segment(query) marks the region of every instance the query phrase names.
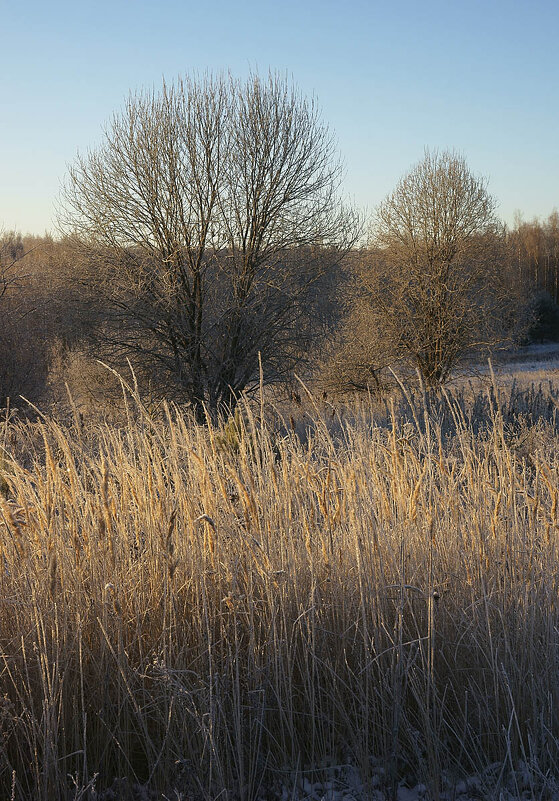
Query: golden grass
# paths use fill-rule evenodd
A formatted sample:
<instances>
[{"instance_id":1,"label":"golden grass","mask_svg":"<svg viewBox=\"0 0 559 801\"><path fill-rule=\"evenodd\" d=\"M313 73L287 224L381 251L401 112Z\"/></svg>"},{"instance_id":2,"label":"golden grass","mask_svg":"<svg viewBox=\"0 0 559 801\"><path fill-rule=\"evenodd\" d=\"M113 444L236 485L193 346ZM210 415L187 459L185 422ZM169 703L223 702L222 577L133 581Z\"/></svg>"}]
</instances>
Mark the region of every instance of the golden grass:
<instances>
[{"instance_id":1,"label":"golden grass","mask_svg":"<svg viewBox=\"0 0 559 801\"><path fill-rule=\"evenodd\" d=\"M411 414L375 422L366 406L335 422L316 410L303 439L288 428L255 420L248 409L229 428L201 427L175 409L156 421L141 413L125 427L62 425L45 418L33 423L6 422L0 434L5 492L0 497L0 798L31 799L87 798L95 776L98 792L122 775L159 793L249 800L332 764L355 764L366 788L380 759L388 791L404 776L426 782L437 799L442 772L473 773L499 762L501 778L523 760L539 788L547 775L559 775L559 697L558 440L553 415L544 423L503 414L489 400L487 421L474 432L459 401L447 397L445 420L410 399Z\"/></svg>"}]
</instances>

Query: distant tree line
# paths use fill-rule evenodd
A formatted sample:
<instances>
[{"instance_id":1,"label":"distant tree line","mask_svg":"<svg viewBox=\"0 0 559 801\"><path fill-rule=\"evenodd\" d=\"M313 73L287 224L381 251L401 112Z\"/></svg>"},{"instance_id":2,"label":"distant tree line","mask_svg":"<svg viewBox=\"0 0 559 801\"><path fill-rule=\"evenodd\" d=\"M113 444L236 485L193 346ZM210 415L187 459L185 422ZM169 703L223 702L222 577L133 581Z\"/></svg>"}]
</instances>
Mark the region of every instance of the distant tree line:
<instances>
[{"instance_id":1,"label":"distant tree line","mask_svg":"<svg viewBox=\"0 0 559 801\"><path fill-rule=\"evenodd\" d=\"M507 240L510 261L513 266L515 276L521 285L529 288L526 312L528 323L525 333L525 340L534 342L559 341L559 213L555 209L544 221L536 219L526 223L518 214L513 229L508 233Z\"/></svg>"},{"instance_id":2,"label":"distant tree line","mask_svg":"<svg viewBox=\"0 0 559 801\"><path fill-rule=\"evenodd\" d=\"M508 234L508 242L519 280L530 286L547 293L555 303L559 303L559 213L555 209L544 221L536 219L529 222L524 221L518 214L513 228Z\"/></svg>"}]
</instances>

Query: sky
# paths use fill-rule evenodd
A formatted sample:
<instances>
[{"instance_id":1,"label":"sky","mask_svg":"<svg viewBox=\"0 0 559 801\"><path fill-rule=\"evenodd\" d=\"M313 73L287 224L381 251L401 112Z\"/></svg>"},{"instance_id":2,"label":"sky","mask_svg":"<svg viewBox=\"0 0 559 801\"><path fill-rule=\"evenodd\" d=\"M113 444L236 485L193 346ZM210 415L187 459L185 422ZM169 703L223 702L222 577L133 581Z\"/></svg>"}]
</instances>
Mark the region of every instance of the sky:
<instances>
[{"instance_id":1,"label":"sky","mask_svg":"<svg viewBox=\"0 0 559 801\"><path fill-rule=\"evenodd\" d=\"M0 229L15 229L23 233L56 233L56 203L69 164L101 140L104 127L132 91L157 87L181 74L228 71L241 78L252 72L278 71L289 76L304 95L316 97L324 119L336 137L345 168L343 191L349 200L370 213L422 156L426 147L459 151L475 174L486 177L501 219L512 225L516 211L526 219L546 216L559 205L559 0L275 0L216 0L206 3L188 0L0 0Z\"/></svg>"}]
</instances>

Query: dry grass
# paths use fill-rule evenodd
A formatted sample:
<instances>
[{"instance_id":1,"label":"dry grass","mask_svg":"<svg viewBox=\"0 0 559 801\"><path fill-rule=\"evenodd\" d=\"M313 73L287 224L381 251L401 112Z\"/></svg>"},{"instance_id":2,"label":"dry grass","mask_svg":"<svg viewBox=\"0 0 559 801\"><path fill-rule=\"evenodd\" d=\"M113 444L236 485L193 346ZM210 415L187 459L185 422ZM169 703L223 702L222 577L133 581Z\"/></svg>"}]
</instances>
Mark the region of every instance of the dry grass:
<instances>
[{"instance_id":1,"label":"dry grass","mask_svg":"<svg viewBox=\"0 0 559 801\"><path fill-rule=\"evenodd\" d=\"M559 467L554 396L535 391L523 404L542 403L539 414L530 418L518 398L447 398L437 403L409 401L377 421L365 405L334 421L317 410L303 438L277 422L264 425L247 411L226 429L202 428L174 409L156 423L134 406L128 426L85 429L78 420L64 427L47 418L31 424L6 421L0 434L5 491L0 497L0 797L38 800L95 797L122 776L121 798L135 781L156 796L250 800L348 762L359 770L365 789L382 764L386 788L393 793L398 779L423 780L436 800L442 775L480 773L497 763L496 784L524 761L535 798L559 771L558 527Z\"/></svg>"}]
</instances>

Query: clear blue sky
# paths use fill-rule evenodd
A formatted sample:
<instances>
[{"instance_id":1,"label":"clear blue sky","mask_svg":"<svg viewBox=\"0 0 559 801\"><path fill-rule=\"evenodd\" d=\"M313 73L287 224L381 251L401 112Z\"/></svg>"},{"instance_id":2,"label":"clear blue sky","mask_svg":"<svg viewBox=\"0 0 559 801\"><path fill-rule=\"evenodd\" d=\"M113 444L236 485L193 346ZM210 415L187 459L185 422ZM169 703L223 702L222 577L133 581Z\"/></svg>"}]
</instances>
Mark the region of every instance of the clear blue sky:
<instances>
[{"instance_id":1,"label":"clear blue sky","mask_svg":"<svg viewBox=\"0 0 559 801\"><path fill-rule=\"evenodd\" d=\"M400 176L422 157L424 147L454 148L464 154L473 171L488 177L490 191L498 198L500 218L511 223L516 209L526 217L547 216L559 203L559 0L298 0L215 0L206 4L199 0L31 0L0 0L1 39L0 50L0 227L36 233L54 229L54 203L68 164L100 138L103 125L120 106L130 90L160 85L162 79L193 71L228 70L241 77L251 70L288 72L304 93L316 95L325 118L337 137L346 167L345 192L359 205L372 209L391 190Z\"/></svg>"}]
</instances>

